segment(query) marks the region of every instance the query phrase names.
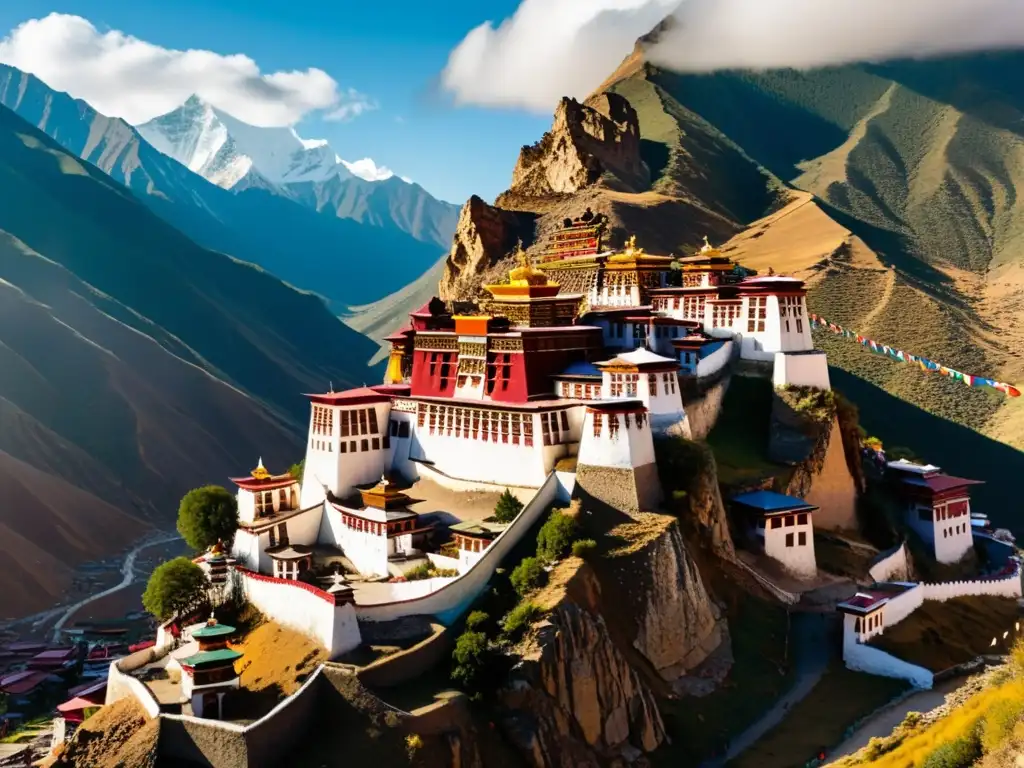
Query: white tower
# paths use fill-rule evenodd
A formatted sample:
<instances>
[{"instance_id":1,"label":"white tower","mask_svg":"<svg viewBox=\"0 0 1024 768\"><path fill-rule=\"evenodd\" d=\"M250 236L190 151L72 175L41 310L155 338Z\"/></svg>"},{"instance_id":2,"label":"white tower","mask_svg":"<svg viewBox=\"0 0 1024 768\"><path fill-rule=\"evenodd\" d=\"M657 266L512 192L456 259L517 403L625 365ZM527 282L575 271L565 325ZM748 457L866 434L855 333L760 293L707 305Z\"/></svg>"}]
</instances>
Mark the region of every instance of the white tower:
<instances>
[{"instance_id":1,"label":"white tower","mask_svg":"<svg viewBox=\"0 0 1024 768\"><path fill-rule=\"evenodd\" d=\"M326 490L340 499L350 495L358 485L375 482L387 469L390 445L389 424L391 397L366 386L344 392L310 395L311 413L300 505L305 509L324 500Z\"/></svg>"},{"instance_id":2,"label":"white tower","mask_svg":"<svg viewBox=\"0 0 1024 768\"><path fill-rule=\"evenodd\" d=\"M681 364L675 359L661 356L642 348L595 365L602 371L602 399L638 398L647 410L650 418L651 428L656 436L675 435L690 438L691 433L682 402L678 377Z\"/></svg>"},{"instance_id":3,"label":"white tower","mask_svg":"<svg viewBox=\"0 0 1024 768\"><path fill-rule=\"evenodd\" d=\"M578 458L575 494L582 499L585 509L588 502L600 502L619 512L631 514L656 510L662 501L662 494L655 456L649 414L642 402L636 399L624 399L589 403L585 410Z\"/></svg>"}]
</instances>

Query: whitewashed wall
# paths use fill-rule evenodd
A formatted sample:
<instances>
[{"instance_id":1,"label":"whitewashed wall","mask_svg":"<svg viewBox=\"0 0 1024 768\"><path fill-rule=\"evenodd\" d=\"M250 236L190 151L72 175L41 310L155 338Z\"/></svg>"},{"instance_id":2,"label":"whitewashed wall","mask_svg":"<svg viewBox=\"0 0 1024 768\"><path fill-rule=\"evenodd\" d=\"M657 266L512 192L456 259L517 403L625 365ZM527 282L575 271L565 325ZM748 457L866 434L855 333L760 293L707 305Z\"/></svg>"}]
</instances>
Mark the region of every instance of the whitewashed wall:
<instances>
[{"instance_id":1,"label":"whitewashed wall","mask_svg":"<svg viewBox=\"0 0 1024 768\"><path fill-rule=\"evenodd\" d=\"M713 376L723 369L732 359L734 352L735 343L731 340L724 340L724 344L705 358L699 359L696 374L698 378L703 378Z\"/></svg>"},{"instance_id":2,"label":"whitewashed wall","mask_svg":"<svg viewBox=\"0 0 1024 768\"><path fill-rule=\"evenodd\" d=\"M388 575L388 539L386 535L354 530L343 522L342 513L332 505L326 504L319 526L318 539L319 543L332 545L340 548L361 574L383 576ZM366 517L366 511L349 510L350 513Z\"/></svg>"},{"instance_id":3,"label":"whitewashed wall","mask_svg":"<svg viewBox=\"0 0 1024 768\"><path fill-rule=\"evenodd\" d=\"M559 501L568 503L571 499L575 487L576 479L576 472L556 472L556 478L559 486L557 496Z\"/></svg>"},{"instance_id":4,"label":"whitewashed wall","mask_svg":"<svg viewBox=\"0 0 1024 768\"><path fill-rule=\"evenodd\" d=\"M813 513L808 513L807 518L808 522L803 525L784 526L774 529L770 527L770 520L766 520L765 535L765 554L779 562L790 572L802 578L814 578L817 572L814 546ZM794 545L788 548L785 543L787 534L794 535ZM804 533L806 542L802 547L799 543L799 533Z\"/></svg>"},{"instance_id":5,"label":"whitewashed wall","mask_svg":"<svg viewBox=\"0 0 1024 768\"><path fill-rule=\"evenodd\" d=\"M434 553L425 553L428 559L437 569L460 569L460 559L449 557Z\"/></svg>"},{"instance_id":6,"label":"whitewashed wall","mask_svg":"<svg viewBox=\"0 0 1024 768\"><path fill-rule=\"evenodd\" d=\"M869 575L875 582L882 582L894 579L906 579L909 574L909 558L905 542L903 542L896 549L884 556L877 559L869 569Z\"/></svg>"},{"instance_id":7,"label":"whitewashed wall","mask_svg":"<svg viewBox=\"0 0 1024 768\"><path fill-rule=\"evenodd\" d=\"M793 353L776 352L774 355L773 382L774 387L782 387L787 385L825 390L831 389L826 352L820 351L813 352Z\"/></svg>"},{"instance_id":8,"label":"whitewashed wall","mask_svg":"<svg viewBox=\"0 0 1024 768\"><path fill-rule=\"evenodd\" d=\"M551 473L536 494L504 532L498 536L473 568L466 573L452 580L439 590L429 595L411 600L362 606L356 605L356 613L360 621L388 621L408 615L435 615L441 623L449 625L461 615L484 589L496 569L508 553L548 509L557 496L559 485L555 473Z\"/></svg>"},{"instance_id":9,"label":"whitewashed wall","mask_svg":"<svg viewBox=\"0 0 1024 768\"><path fill-rule=\"evenodd\" d=\"M926 593L922 585L918 584L905 592L890 599L883 609L883 629L893 626L904 619L921 606L926 597Z\"/></svg>"},{"instance_id":10,"label":"whitewashed wall","mask_svg":"<svg viewBox=\"0 0 1024 768\"><path fill-rule=\"evenodd\" d=\"M642 428L637 426L636 414L629 414L629 428L624 427L625 414L617 413L601 414L602 422L600 436L596 438L593 432L593 421L595 414L588 411L585 416L578 457L579 463L593 466L619 468L635 468L655 462L652 431L648 420ZM609 425L612 419L617 419L619 424L618 434L612 438Z\"/></svg>"},{"instance_id":11,"label":"whitewashed wall","mask_svg":"<svg viewBox=\"0 0 1024 768\"><path fill-rule=\"evenodd\" d=\"M922 584L924 595L927 600L944 601L958 597L984 595L1018 598L1022 597L1021 580L1019 572L1002 579L964 581L946 582L935 584Z\"/></svg>"},{"instance_id":12,"label":"whitewashed wall","mask_svg":"<svg viewBox=\"0 0 1024 768\"><path fill-rule=\"evenodd\" d=\"M890 654L869 645L853 642L845 642L846 636L844 632L844 660L847 667L852 670L887 677L907 680L917 688L926 689L932 688L934 677L930 671L922 667L905 662Z\"/></svg>"},{"instance_id":13,"label":"whitewashed wall","mask_svg":"<svg viewBox=\"0 0 1024 768\"><path fill-rule=\"evenodd\" d=\"M333 658L359 645L361 641L357 623L346 618L345 614L355 614L351 605L335 606L333 596L299 582L272 578L236 568L240 575L243 587L250 602L265 615L283 625L308 635L323 644Z\"/></svg>"},{"instance_id":14,"label":"whitewashed wall","mask_svg":"<svg viewBox=\"0 0 1024 768\"><path fill-rule=\"evenodd\" d=\"M503 492L506 488L518 499L525 504L529 502L538 491L538 487L522 486L511 484L499 484L454 478L441 473L432 465L420 462L414 462L417 472L416 477L423 477L430 480L447 489L456 492Z\"/></svg>"},{"instance_id":15,"label":"whitewashed wall","mask_svg":"<svg viewBox=\"0 0 1024 768\"><path fill-rule=\"evenodd\" d=\"M152 647L135 653L117 661L112 662L109 670L105 701L106 706L129 696L134 697L146 712L149 717L156 717L160 711L159 705L152 693L144 684L127 673L145 666L165 654L166 649L157 653Z\"/></svg>"},{"instance_id":16,"label":"whitewashed wall","mask_svg":"<svg viewBox=\"0 0 1024 768\"><path fill-rule=\"evenodd\" d=\"M479 482L486 479L489 484L539 488L553 467L554 458L546 460L539 420L535 417L533 446L468 439L437 434L430 435L427 428L417 428L412 439L411 459L431 462L433 467L448 478ZM565 454L565 446L557 446L554 455L559 453Z\"/></svg>"},{"instance_id":17,"label":"whitewashed wall","mask_svg":"<svg viewBox=\"0 0 1024 768\"><path fill-rule=\"evenodd\" d=\"M356 593L357 610L367 606L389 604L422 598L456 581L460 577L436 577L403 582L374 583L370 589Z\"/></svg>"}]
</instances>

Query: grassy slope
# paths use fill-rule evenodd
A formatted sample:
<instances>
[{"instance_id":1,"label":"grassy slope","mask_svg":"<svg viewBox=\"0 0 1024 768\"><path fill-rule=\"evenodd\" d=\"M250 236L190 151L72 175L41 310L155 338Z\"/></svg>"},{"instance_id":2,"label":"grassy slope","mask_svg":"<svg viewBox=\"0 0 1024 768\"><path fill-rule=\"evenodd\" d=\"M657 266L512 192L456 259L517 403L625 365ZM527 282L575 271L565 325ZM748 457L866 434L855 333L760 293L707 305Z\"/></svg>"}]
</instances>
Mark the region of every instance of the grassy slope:
<instances>
[{"instance_id":1,"label":"grassy slope","mask_svg":"<svg viewBox=\"0 0 1024 768\"><path fill-rule=\"evenodd\" d=\"M11 496L23 502L0 513L4 525L16 526L28 553L35 547L55 555L66 565L118 551L138 529L119 522L111 506L141 517L166 521L182 491L204 482L224 482L228 475L249 467L261 453L272 466L286 465L300 454L306 405L300 393L328 385L362 384L373 344L336 321L316 297L295 291L261 270L200 248L159 219L99 171L71 156L7 109L0 107L0 424L0 450L6 470L30 486ZM34 502L53 478L63 479L93 498L72 503ZM5 588L0 591L0 616L50 603L48 593L30 596ZM66 570L56 569L44 578L49 596L67 579ZM3 579L31 581L29 563L5 571ZM83 535L71 549L62 545L82 525L105 535ZM36 476L18 469L19 460L38 470Z\"/></svg>"}]
</instances>

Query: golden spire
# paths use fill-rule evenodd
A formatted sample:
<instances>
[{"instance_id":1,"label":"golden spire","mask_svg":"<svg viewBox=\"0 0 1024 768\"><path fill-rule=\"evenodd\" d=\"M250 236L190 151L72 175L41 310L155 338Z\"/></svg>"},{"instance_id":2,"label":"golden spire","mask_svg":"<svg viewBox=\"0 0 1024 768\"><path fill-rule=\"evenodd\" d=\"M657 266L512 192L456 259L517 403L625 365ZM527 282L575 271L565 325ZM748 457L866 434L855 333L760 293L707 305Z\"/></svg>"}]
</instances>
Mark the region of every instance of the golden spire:
<instances>
[{"instance_id":1,"label":"golden spire","mask_svg":"<svg viewBox=\"0 0 1024 768\"><path fill-rule=\"evenodd\" d=\"M515 259L520 265L509 272L509 281L511 285L526 286L540 286L547 285L548 281L544 273L533 267L520 239L517 244Z\"/></svg>"},{"instance_id":2,"label":"golden spire","mask_svg":"<svg viewBox=\"0 0 1024 768\"><path fill-rule=\"evenodd\" d=\"M261 457L260 458L257 467L251 471L251 475L254 479L261 480L267 479L271 476L264 466Z\"/></svg>"},{"instance_id":3,"label":"golden spire","mask_svg":"<svg viewBox=\"0 0 1024 768\"><path fill-rule=\"evenodd\" d=\"M627 241L622 252L611 257L611 260L616 261L624 262L632 260L644 255L644 249L636 245L636 235L631 235Z\"/></svg>"},{"instance_id":4,"label":"golden spire","mask_svg":"<svg viewBox=\"0 0 1024 768\"><path fill-rule=\"evenodd\" d=\"M717 255L721 250L713 246L710 242L707 236L705 234L704 239L704 245L700 250L700 254L705 255Z\"/></svg>"}]
</instances>

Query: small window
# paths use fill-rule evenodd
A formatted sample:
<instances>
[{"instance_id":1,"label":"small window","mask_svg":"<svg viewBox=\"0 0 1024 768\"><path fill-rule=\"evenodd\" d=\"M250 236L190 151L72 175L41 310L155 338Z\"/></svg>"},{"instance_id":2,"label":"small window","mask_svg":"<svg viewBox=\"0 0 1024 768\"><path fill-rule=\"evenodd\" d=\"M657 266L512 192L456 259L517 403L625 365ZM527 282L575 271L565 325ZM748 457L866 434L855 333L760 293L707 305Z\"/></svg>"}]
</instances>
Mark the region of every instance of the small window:
<instances>
[{"instance_id":1,"label":"small window","mask_svg":"<svg viewBox=\"0 0 1024 768\"><path fill-rule=\"evenodd\" d=\"M372 441L372 449L375 450L379 450L380 448L380 442L379 438L373 438Z\"/></svg>"},{"instance_id":2,"label":"small window","mask_svg":"<svg viewBox=\"0 0 1024 768\"><path fill-rule=\"evenodd\" d=\"M785 545L787 547L794 547L794 534L789 533L786 534Z\"/></svg>"},{"instance_id":3,"label":"small window","mask_svg":"<svg viewBox=\"0 0 1024 768\"><path fill-rule=\"evenodd\" d=\"M409 422L405 421L399 422L399 430L398 437L403 438L408 438L410 434L410 427Z\"/></svg>"},{"instance_id":4,"label":"small window","mask_svg":"<svg viewBox=\"0 0 1024 768\"><path fill-rule=\"evenodd\" d=\"M807 537L806 532L798 532L798 546L805 546L807 542Z\"/></svg>"},{"instance_id":5,"label":"small window","mask_svg":"<svg viewBox=\"0 0 1024 768\"><path fill-rule=\"evenodd\" d=\"M782 519L778 517L773 517L775 518L771 518L771 528L776 529L782 527Z\"/></svg>"},{"instance_id":6,"label":"small window","mask_svg":"<svg viewBox=\"0 0 1024 768\"><path fill-rule=\"evenodd\" d=\"M785 527L791 527L796 524L796 517L792 515L786 515L785 518Z\"/></svg>"},{"instance_id":7,"label":"small window","mask_svg":"<svg viewBox=\"0 0 1024 768\"><path fill-rule=\"evenodd\" d=\"M361 440L361 451L365 452L369 450L369 440L365 438Z\"/></svg>"},{"instance_id":8,"label":"small window","mask_svg":"<svg viewBox=\"0 0 1024 768\"><path fill-rule=\"evenodd\" d=\"M276 547L276 536L275 531L272 526L269 530L269 547Z\"/></svg>"},{"instance_id":9,"label":"small window","mask_svg":"<svg viewBox=\"0 0 1024 768\"><path fill-rule=\"evenodd\" d=\"M347 453L347 442L343 441L340 444L340 453Z\"/></svg>"},{"instance_id":10,"label":"small window","mask_svg":"<svg viewBox=\"0 0 1024 768\"><path fill-rule=\"evenodd\" d=\"M797 524L802 526L807 524L807 513L800 513L797 517Z\"/></svg>"}]
</instances>

